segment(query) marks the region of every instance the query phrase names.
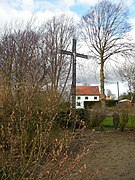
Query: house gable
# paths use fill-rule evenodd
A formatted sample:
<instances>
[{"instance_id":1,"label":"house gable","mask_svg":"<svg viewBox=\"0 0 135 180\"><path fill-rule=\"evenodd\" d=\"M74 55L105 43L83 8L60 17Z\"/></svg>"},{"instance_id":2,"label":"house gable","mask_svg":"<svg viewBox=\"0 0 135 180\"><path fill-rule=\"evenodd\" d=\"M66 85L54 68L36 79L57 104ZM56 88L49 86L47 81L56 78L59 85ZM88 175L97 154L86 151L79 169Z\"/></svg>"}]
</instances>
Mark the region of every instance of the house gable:
<instances>
[{"instance_id":1,"label":"house gable","mask_svg":"<svg viewBox=\"0 0 135 180\"><path fill-rule=\"evenodd\" d=\"M84 108L84 102L88 101L86 102L95 101L99 101L99 95L100 97L99 88L98 86L76 86L76 108Z\"/></svg>"}]
</instances>

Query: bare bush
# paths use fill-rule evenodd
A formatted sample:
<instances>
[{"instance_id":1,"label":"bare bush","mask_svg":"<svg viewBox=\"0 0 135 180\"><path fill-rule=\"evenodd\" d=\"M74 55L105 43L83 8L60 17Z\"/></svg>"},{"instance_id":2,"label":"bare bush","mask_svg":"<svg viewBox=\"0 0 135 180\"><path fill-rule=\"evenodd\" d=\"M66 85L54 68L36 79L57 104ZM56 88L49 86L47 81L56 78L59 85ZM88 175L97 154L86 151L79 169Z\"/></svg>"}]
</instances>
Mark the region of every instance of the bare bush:
<instances>
[{"instance_id":1,"label":"bare bush","mask_svg":"<svg viewBox=\"0 0 135 180\"><path fill-rule=\"evenodd\" d=\"M76 133L72 134L69 129L62 130L57 124L58 119L56 118L61 111L60 100L59 95L52 96L49 92L43 92L36 88L34 90L33 88L27 89L26 87L22 87L19 91L20 95L19 94L20 100L18 104L18 98L14 97L10 94L10 90L5 88L3 94L1 94L1 100L0 119L0 155L0 175L1 179L7 179L10 177L13 179L18 179L47 178L47 179L52 178L56 179L59 174L64 175L62 174L68 170L64 168L68 160L71 164L76 162L71 158L70 154L73 149L69 147L75 140ZM77 136L79 132L78 130Z\"/></svg>"},{"instance_id":2,"label":"bare bush","mask_svg":"<svg viewBox=\"0 0 135 180\"><path fill-rule=\"evenodd\" d=\"M87 118L86 125L91 128L98 127L100 124L105 118L107 113L105 108L102 108L98 105L94 105L96 106L93 106L92 110L87 110Z\"/></svg>"},{"instance_id":3,"label":"bare bush","mask_svg":"<svg viewBox=\"0 0 135 180\"><path fill-rule=\"evenodd\" d=\"M129 118L128 111L125 109L121 109L120 112L120 122L119 127L121 131L124 131L124 129L127 123Z\"/></svg>"},{"instance_id":4,"label":"bare bush","mask_svg":"<svg viewBox=\"0 0 135 180\"><path fill-rule=\"evenodd\" d=\"M70 40L73 34L73 25L69 19L58 19L54 18L54 19L41 28L32 30L32 26L27 26L19 29L5 29L5 33L1 34L0 45L0 126L0 179L41 179L45 178L50 179L58 177L58 174L64 175L65 170L64 167L67 160L68 160L72 163L76 164L76 158L71 160L70 155L72 149L70 145L75 141L75 132L73 135L69 130L60 128L63 127L61 123L65 123L65 128L68 121L69 116L68 114L64 122L59 119L61 112L65 111L66 106L63 106L64 102L64 95L68 80L70 76L71 62L63 55L56 52L59 48L66 48L69 46ZM45 28L43 32L43 27Z\"/></svg>"}]
</instances>

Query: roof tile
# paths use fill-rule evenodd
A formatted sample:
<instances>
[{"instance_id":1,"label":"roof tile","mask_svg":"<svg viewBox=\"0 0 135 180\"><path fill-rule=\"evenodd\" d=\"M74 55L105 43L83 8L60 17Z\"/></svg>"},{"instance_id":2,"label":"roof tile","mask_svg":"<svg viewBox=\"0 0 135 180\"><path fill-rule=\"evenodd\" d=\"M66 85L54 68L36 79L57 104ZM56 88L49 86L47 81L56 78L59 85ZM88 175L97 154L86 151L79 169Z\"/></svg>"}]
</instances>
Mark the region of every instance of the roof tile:
<instances>
[{"instance_id":1,"label":"roof tile","mask_svg":"<svg viewBox=\"0 0 135 180\"><path fill-rule=\"evenodd\" d=\"M97 86L76 86L76 95L99 95L100 94L99 91L99 87Z\"/></svg>"}]
</instances>

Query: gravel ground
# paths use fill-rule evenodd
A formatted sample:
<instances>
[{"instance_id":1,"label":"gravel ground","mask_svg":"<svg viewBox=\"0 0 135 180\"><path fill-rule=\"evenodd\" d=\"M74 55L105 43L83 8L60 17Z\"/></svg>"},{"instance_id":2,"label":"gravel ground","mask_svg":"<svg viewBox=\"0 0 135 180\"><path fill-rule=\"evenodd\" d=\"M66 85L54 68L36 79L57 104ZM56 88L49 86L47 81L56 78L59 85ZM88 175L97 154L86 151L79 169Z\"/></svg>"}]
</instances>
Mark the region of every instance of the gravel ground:
<instances>
[{"instance_id":1,"label":"gravel ground","mask_svg":"<svg viewBox=\"0 0 135 180\"><path fill-rule=\"evenodd\" d=\"M99 131L95 131L85 130L79 142L79 146L82 150L84 147L89 150L85 156L84 155L76 168L62 178L64 180L135 180L135 130L126 130L123 132L118 131L120 130L109 130L101 132Z\"/></svg>"}]
</instances>

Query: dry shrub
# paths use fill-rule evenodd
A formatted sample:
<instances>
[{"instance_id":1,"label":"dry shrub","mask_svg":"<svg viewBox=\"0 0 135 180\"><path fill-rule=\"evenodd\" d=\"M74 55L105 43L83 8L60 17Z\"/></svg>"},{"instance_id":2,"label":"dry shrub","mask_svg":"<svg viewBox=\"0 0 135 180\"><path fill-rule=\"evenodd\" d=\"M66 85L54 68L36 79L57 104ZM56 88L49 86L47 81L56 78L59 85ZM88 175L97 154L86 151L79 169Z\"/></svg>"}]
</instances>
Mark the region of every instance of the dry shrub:
<instances>
[{"instance_id":1,"label":"dry shrub","mask_svg":"<svg viewBox=\"0 0 135 180\"><path fill-rule=\"evenodd\" d=\"M0 179L46 179L56 179L58 176L58 174L64 174L65 170L65 164L69 158L71 163L70 152L73 150L69 148L72 142L73 144L75 137L75 133L73 134L69 131L67 129L63 130L60 129L57 124L58 119L57 118L62 109L61 104L62 99L60 99L59 94L55 93L51 91L40 91L38 87L32 87L20 86L13 89L9 86L3 84L0 88ZM75 158L72 162L76 162Z\"/></svg>"},{"instance_id":2,"label":"dry shrub","mask_svg":"<svg viewBox=\"0 0 135 180\"><path fill-rule=\"evenodd\" d=\"M105 118L107 113L105 108L101 108L100 105L96 105L94 106L93 106L92 110L87 110L87 119L86 123L87 127L92 128L100 126L100 124Z\"/></svg>"},{"instance_id":3,"label":"dry shrub","mask_svg":"<svg viewBox=\"0 0 135 180\"><path fill-rule=\"evenodd\" d=\"M113 124L115 129L117 129L119 124L119 118L120 120L119 115L119 113L118 112L114 112L112 116L113 120Z\"/></svg>"},{"instance_id":4,"label":"dry shrub","mask_svg":"<svg viewBox=\"0 0 135 180\"><path fill-rule=\"evenodd\" d=\"M64 179L65 176L70 174L71 170L72 170L77 167L82 157L88 152L86 148L80 149L83 147L78 147L78 141L75 139L78 139L78 132L73 134L70 131L66 130L61 134L62 135L58 138L54 139L52 146L52 151L49 152L47 163L40 166L41 170L38 176L38 179L59 179ZM81 132L80 130L79 134L79 136Z\"/></svg>"},{"instance_id":5,"label":"dry shrub","mask_svg":"<svg viewBox=\"0 0 135 180\"><path fill-rule=\"evenodd\" d=\"M129 117L128 113L129 115L128 110L129 109L121 108L120 111L120 124L119 125L120 131L124 131L124 129L128 121Z\"/></svg>"}]
</instances>

